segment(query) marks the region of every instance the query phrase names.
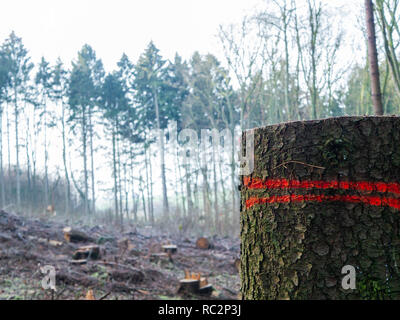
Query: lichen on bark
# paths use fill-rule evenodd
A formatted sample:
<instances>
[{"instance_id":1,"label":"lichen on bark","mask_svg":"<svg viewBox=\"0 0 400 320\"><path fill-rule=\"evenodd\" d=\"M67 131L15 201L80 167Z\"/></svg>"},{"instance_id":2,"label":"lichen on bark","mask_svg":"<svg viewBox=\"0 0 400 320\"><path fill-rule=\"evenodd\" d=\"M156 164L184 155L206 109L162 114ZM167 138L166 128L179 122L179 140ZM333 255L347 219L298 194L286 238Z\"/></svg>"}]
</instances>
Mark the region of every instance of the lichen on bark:
<instances>
[{"instance_id":1,"label":"lichen on bark","mask_svg":"<svg viewBox=\"0 0 400 320\"><path fill-rule=\"evenodd\" d=\"M286 123L254 129L254 171L250 176L242 177L241 196L241 260L242 298L247 299L400 299L400 210L382 198L388 197L397 200L400 195L388 190L362 190L351 188L316 187L304 188L286 187L247 188L244 184L244 179L255 180L342 182L397 183L400 179L400 117L342 117L321 120ZM344 290L341 285L343 276L341 270L344 265L353 265L356 270L356 290ZM250 198L265 199L265 203L257 203L249 207L245 204ZM296 200L297 195L303 196L304 201Z\"/></svg>"}]
</instances>

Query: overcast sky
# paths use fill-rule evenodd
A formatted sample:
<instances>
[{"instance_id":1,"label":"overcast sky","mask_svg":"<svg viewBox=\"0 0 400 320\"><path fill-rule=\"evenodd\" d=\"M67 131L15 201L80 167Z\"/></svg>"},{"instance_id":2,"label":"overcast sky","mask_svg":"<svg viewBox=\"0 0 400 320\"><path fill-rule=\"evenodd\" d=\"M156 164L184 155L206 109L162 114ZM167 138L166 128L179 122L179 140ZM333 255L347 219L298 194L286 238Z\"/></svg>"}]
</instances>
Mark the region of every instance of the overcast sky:
<instances>
[{"instance_id":1,"label":"overcast sky","mask_svg":"<svg viewBox=\"0 0 400 320\"><path fill-rule=\"evenodd\" d=\"M74 59L79 49L86 43L90 44L96 51L98 56L102 59L107 71L113 69L124 51L134 62L143 51L150 40L154 41L164 57L172 59L176 51L187 59L196 49L203 53L211 52L219 56L218 42L215 36L220 24L240 21L241 17L247 12L251 12L260 0L96 0L2 0L0 7L0 43L14 30L22 38L34 61L38 61L42 55L53 62L59 55L66 64Z\"/></svg>"},{"instance_id":2,"label":"overcast sky","mask_svg":"<svg viewBox=\"0 0 400 320\"><path fill-rule=\"evenodd\" d=\"M0 43L13 31L22 38L34 61L38 61L42 55L53 63L59 55L68 66L84 43L89 43L96 51L98 56L102 59L107 72L113 69L124 51L135 62L150 40L154 41L164 57L171 59L177 52L187 60L196 49L203 53L213 53L222 60L222 52L216 36L219 24L236 23L247 13L253 13L255 7L260 6L263 0L1 0L0 11ZM329 0L329 4L342 5L354 8L354 4L358 3L362 0Z\"/></svg>"}]
</instances>

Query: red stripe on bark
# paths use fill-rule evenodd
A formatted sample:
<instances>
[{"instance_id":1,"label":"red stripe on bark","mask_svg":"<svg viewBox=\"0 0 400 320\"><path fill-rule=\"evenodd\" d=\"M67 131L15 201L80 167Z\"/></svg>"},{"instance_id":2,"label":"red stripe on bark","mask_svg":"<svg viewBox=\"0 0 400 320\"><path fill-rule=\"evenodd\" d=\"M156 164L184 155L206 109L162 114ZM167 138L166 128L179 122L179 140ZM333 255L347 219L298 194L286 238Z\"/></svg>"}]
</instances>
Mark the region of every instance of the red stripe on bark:
<instances>
[{"instance_id":1,"label":"red stripe on bark","mask_svg":"<svg viewBox=\"0 0 400 320\"><path fill-rule=\"evenodd\" d=\"M294 195L274 196L263 198L252 197L246 200L246 205L247 209L248 209L255 205L260 204L280 203L301 202L307 202L309 201L314 202L337 201L355 203L362 203L375 206L387 206L395 208L400 210L400 199L380 197L349 195L308 195Z\"/></svg>"},{"instance_id":2,"label":"red stripe on bark","mask_svg":"<svg viewBox=\"0 0 400 320\"><path fill-rule=\"evenodd\" d=\"M244 186L250 189L313 189L336 189L365 191L374 192L372 191L393 193L400 195L400 184L394 182L390 183L378 182L371 182L363 181L357 182L335 181L311 181L309 180L305 181L281 179L272 179L264 180L257 178L243 177Z\"/></svg>"}]
</instances>

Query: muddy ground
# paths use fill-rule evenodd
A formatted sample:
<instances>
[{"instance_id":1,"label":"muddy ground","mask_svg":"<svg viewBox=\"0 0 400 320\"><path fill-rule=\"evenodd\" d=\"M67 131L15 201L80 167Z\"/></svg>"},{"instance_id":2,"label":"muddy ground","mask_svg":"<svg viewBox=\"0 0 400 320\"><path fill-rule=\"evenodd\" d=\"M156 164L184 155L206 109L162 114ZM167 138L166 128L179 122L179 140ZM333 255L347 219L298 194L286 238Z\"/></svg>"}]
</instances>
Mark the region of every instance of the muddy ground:
<instances>
[{"instance_id":1,"label":"muddy ground","mask_svg":"<svg viewBox=\"0 0 400 320\"><path fill-rule=\"evenodd\" d=\"M67 226L60 223L31 219L0 211L0 299L32 299L36 300L51 299L85 299L88 290L92 289L96 299L110 300L133 299L238 299L240 286L239 275L234 263L239 253L239 239L212 237L213 248L206 250L196 248L196 238L180 236L173 237L160 234L151 228L138 228L134 226L126 226L124 231L104 226L86 227L82 225L79 229L94 239L92 242L80 243L67 242L64 238L63 228ZM201 277L207 277L209 283L213 285L214 290L210 296L192 295L183 295L178 293L179 279L183 279L186 271L201 273ZM100 246L101 256L98 260L88 259L87 264L79 265L71 263L73 254L78 247L95 243ZM47 265L53 266L56 271L56 291L41 288L44 275L40 268ZM163 244L176 244L179 250L170 257L155 256L161 252Z\"/></svg>"}]
</instances>

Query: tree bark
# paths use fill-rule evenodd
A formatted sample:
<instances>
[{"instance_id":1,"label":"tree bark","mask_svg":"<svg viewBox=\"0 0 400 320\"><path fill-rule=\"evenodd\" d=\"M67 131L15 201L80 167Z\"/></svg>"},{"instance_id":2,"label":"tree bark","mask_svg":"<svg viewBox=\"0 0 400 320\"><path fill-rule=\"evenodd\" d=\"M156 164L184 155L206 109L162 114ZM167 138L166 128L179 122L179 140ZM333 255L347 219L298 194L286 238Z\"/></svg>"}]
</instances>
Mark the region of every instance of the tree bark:
<instances>
[{"instance_id":1,"label":"tree bark","mask_svg":"<svg viewBox=\"0 0 400 320\"><path fill-rule=\"evenodd\" d=\"M379 71L378 56L376 44L376 35L373 10L373 5L372 0L365 0L366 19L368 38L368 51L370 68L371 80L371 87L372 99L374 107L375 115L383 115L383 111L382 98L380 86L380 78Z\"/></svg>"},{"instance_id":2,"label":"tree bark","mask_svg":"<svg viewBox=\"0 0 400 320\"><path fill-rule=\"evenodd\" d=\"M84 211L85 217L88 213L89 211L88 204L89 206L88 199L88 182L87 161L87 131L86 116L85 107L82 107L82 136L83 150L84 180Z\"/></svg>"},{"instance_id":3,"label":"tree bark","mask_svg":"<svg viewBox=\"0 0 400 320\"><path fill-rule=\"evenodd\" d=\"M165 154L164 137L164 133L162 129L161 130L160 116L157 91L154 87L153 90L153 95L155 106L156 114L157 126L159 133L160 152L161 172L162 183L163 199L163 213L168 220L169 217L169 210L167 190L166 184L165 161Z\"/></svg>"},{"instance_id":4,"label":"tree bark","mask_svg":"<svg viewBox=\"0 0 400 320\"><path fill-rule=\"evenodd\" d=\"M21 189L20 184L20 173L19 152L19 134L18 136L19 114L17 98L17 92L15 88L14 92L15 122L15 139L16 159L16 178L17 198L17 209L21 211L21 198L20 193Z\"/></svg>"},{"instance_id":5,"label":"tree bark","mask_svg":"<svg viewBox=\"0 0 400 320\"><path fill-rule=\"evenodd\" d=\"M92 215L95 215L96 211L95 187L94 160L93 138L93 132L92 115L92 111L89 106L88 115L89 125L90 143L90 147L91 167L91 190L92 196L91 194L92 202L91 210Z\"/></svg>"},{"instance_id":6,"label":"tree bark","mask_svg":"<svg viewBox=\"0 0 400 320\"><path fill-rule=\"evenodd\" d=\"M114 203L115 217L118 217L119 210L118 203L118 192L117 173L116 154L116 142L115 131L115 127L113 127L112 136L112 140L113 160L113 168L114 188Z\"/></svg>"},{"instance_id":7,"label":"tree bark","mask_svg":"<svg viewBox=\"0 0 400 320\"><path fill-rule=\"evenodd\" d=\"M66 183L65 190L65 214L69 214L70 198L71 198L70 193L71 195L70 185L70 181L67 166L67 152L65 126L65 106L63 102L61 102L62 106L62 120L61 118L62 126L62 139L63 149L62 153L63 159L64 171Z\"/></svg>"},{"instance_id":8,"label":"tree bark","mask_svg":"<svg viewBox=\"0 0 400 320\"><path fill-rule=\"evenodd\" d=\"M398 197L400 172L400 117L342 117L315 121L295 122L254 129L254 170L252 174L241 178L241 264L242 296L246 299L400 299L400 275L398 271L398 262L400 258L400 202ZM342 286L343 279L342 268L347 265L353 266L356 271L356 289L344 290Z\"/></svg>"},{"instance_id":9,"label":"tree bark","mask_svg":"<svg viewBox=\"0 0 400 320\"><path fill-rule=\"evenodd\" d=\"M0 188L1 198L0 196L1 202L1 208L4 208L5 204L5 182L4 177L3 158L3 138L2 140L3 129L2 125L3 119L3 109L0 109Z\"/></svg>"}]
</instances>

